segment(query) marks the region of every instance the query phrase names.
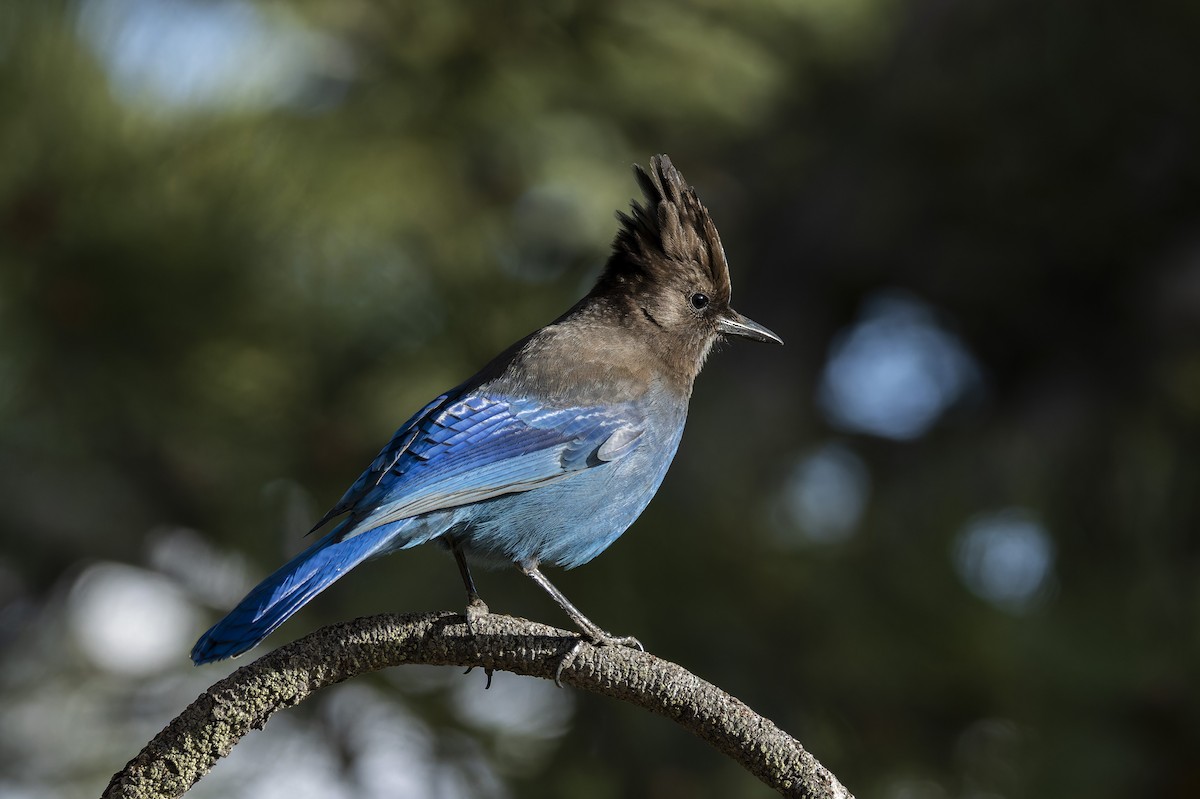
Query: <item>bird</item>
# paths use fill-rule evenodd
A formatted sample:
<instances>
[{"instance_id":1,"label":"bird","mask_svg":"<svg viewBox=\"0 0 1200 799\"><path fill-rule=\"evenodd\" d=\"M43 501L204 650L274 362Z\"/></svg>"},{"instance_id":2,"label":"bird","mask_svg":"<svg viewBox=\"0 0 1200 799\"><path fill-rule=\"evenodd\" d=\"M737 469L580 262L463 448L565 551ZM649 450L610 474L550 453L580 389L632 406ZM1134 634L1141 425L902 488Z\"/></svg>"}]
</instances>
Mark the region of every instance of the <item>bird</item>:
<instances>
[{"instance_id":1,"label":"bird","mask_svg":"<svg viewBox=\"0 0 1200 799\"><path fill-rule=\"evenodd\" d=\"M641 647L636 638L612 635L586 617L544 576L543 565L574 568L595 559L633 524L658 490L680 445L695 380L715 343L727 335L783 344L778 335L732 309L728 262L716 227L706 207L665 154L633 168L644 199L632 201L630 213L617 212L618 228L610 255L594 287L563 315L511 345L472 377L428 403L405 422L313 531L340 517L330 531L258 584L237 606L200 637L190 655L196 665L235 657L255 647L322 591L363 561L434 541L453 555L467 594L466 620L469 628L490 611L476 589L469 567L513 564L553 598L589 643Z\"/></svg>"}]
</instances>

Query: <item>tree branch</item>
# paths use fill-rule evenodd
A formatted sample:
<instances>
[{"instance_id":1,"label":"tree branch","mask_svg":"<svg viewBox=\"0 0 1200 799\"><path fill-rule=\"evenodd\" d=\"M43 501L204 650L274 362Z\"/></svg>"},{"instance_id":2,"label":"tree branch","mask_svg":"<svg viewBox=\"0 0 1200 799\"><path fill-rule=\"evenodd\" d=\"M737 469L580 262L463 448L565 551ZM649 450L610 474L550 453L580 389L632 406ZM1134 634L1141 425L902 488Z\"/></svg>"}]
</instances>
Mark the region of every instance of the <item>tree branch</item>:
<instances>
[{"instance_id":1,"label":"tree branch","mask_svg":"<svg viewBox=\"0 0 1200 799\"><path fill-rule=\"evenodd\" d=\"M260 657L211 687L169 724L111 780L101 799L162 799L181 796L250 730L262 727L274 712L297 704L319 689L366 672L412 663L482 667L550 679L579 642L579 635L514 617L488 613L475 622L475 635L468 631L461 614L442 613L378 615L329 626ZM788 734L732 696L673 663L631 648L582 645L561 671L562 684L621 699L671 719L715 746L782 795L815 799L854 799L838 780Z\"/></svg>"}]
</instances>

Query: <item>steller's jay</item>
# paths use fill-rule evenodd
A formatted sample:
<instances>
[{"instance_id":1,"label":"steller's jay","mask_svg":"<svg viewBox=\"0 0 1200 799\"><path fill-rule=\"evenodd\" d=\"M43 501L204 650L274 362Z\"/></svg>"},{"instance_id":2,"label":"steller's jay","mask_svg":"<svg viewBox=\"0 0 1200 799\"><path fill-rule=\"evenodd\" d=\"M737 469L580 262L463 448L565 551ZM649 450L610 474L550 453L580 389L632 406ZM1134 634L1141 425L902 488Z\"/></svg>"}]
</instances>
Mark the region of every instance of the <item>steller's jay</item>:
<instances>
[{"instance_id":1,"label":"steller's jay","mask_svg":"<svg viewBox=\"0 0 1200 799\"><path fill-rule=\"evenodd\" d=\"M715 341L725 334L781 343L780 337L731 309L728 265L715 225L694 192L664 154L651 159L650 171L634 168L646 203L633 202L631 215L617 214L621 224L607 265L594 288L563 316L512 345L473 377L427 404L402 426L367 469L313 529L346 514L331 531L255 587L239 605L200 638L190 654L196 665L238 655L254 647L312 598L364 560L436 540L453 554L468 594L468 623L488 611L475 589L467 563L512 563L550 594L592 643L638 645L635 639L612 637L582 614L539 570L543 563L573 568L598 556L635 521L659 488L682 436L693 383Z\"/></svg>"}]
</instances>

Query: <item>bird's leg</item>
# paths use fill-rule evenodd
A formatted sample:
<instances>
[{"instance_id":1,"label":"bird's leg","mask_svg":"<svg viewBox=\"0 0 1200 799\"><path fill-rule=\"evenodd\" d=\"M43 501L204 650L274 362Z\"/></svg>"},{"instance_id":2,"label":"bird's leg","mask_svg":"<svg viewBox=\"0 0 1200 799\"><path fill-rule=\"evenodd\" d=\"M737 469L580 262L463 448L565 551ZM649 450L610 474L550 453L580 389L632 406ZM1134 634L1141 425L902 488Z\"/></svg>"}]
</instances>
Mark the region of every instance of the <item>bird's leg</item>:
<instances>
[{"instance_id":1,"label":"bird's leg","mask_svg":"<svg viewBox=\"0 0 1200 799\"><path fill-rule=\"evenodd\" d=\"M467 605L465 614L468 627L474 634L474 623L480 618L490 612L488 607L480 597L475 586L464 554L457 541L450 539L450 547L455 559L467 593Z\"/></svg>"},{"instance_id":2,"label":"bird's leg","mask_svg":"<svg viewBox=\"0 0 1200 799\"><path fill-rule=\"evenodd\" d=\"M475 635L475 624L482 616L487 615L490 611L479 595L474 584L464 553L456 540L449 538L449 545L454 556L467 593L468 602L466 607L465 616L468 629L471 634ZM485 690L491 688L493 673L493 668L485 667L486 682ZM469 666L463 674L468 674L473 670L474 666Z\"/></svg>"},{"instance_id":3,"label":"bird's leg","mask_svg":"<svg viewBox=\"0 0 1200 799\"><path fill-rule=\"evenodd\" d=\"M556 601L590 642L598 646L626 646L644 650L644 648L636 638L614 636L605 631L589 619L570 602L561 591L554 586L540 571L536 562L527 562L517 564L522 572L532 579Z\"/></svg>"}]
</instances>

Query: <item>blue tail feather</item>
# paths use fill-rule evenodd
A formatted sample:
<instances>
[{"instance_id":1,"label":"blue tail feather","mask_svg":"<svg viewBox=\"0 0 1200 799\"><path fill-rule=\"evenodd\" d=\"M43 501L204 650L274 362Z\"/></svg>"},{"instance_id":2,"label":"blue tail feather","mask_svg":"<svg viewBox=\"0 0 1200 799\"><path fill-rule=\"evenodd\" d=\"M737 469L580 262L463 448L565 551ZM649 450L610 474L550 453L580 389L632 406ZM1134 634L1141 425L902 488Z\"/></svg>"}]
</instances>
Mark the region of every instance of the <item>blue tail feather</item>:
<instances>
[{"instance_id":1,"label":"blue tail feather","mask_svg":"<svg viewBox=\"0 0 1200 799\"><path fill-rule=\"evenodd\" d=\"M237 656L253 648L314 597L364 560L379 552L393 537L395 531L382 528L339 541L344 522L262 581L227 615L206 632L193 647L190 658L198 665Z\"/></svg>"}]
</instances>

